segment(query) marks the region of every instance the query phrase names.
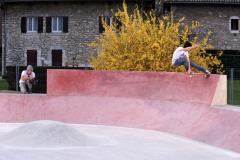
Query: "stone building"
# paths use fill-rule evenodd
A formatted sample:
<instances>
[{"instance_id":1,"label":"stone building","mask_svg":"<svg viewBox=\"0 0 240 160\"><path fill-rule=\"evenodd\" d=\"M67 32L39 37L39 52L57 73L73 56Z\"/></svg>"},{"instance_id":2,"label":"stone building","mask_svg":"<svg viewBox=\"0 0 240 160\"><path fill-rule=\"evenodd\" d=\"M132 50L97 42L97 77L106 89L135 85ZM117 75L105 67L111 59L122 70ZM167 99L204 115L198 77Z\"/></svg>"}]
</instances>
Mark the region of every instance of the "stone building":
<instances>
[{"instance_id":1,"label":"stone building","mask_svg":"<svg viewBox=\"0 0 240 160\"><path fill-rule=\"evenodd\" d=\"M88 66L87 60L91 53L98 53L87 46L88 44L98 37L102 32L102 26L99 19L103 15L106 22L110 24L112 20L112 12L122 7L122 0L2 0L1 8L3 17L2 24L2 72L5 73L7 65L26 65L30 64L36 66L64 66L69 65ZM216 50L223 50L225 55L228 54L240 55L240 51L239 47L240 41L240 36L239 32L240 28L240 0L126 0L130 10L133 10L135 3L143 10L148 10L155 9L157 15L162 15L173 11L176 18L186 17L185 23L194 20L199 21L204 27L200 28L199 33L204 35L209 31L214 32L210 38L210 43L214 45Z\"/></svg>"},{"instance_id":2,"label":"stone building","mask_svg":"<svg viewBox=\"0 0 240 160\"><path fill-rule=\"evenodd\" d=\"M34 66L59 66L74 65L74 63L79 66L88 66L88 61L87 60L90 54L97 53L90 48L89 49L88 44L97 38L102 32L102 25L100 20L103 15L105 20L105 21L110 24L112 20L112 10L113 12L122 7L122 0L4 0L2 10L3 16L3 40L2 44L3 48L3 68L2 72L5 73L6 66L11 65L26 65L30 64ZM154 0L127 0L127 2L130 12L134 7L136 3L144 9L149 9L154 8Z\"/></svg>"}]
</instances>

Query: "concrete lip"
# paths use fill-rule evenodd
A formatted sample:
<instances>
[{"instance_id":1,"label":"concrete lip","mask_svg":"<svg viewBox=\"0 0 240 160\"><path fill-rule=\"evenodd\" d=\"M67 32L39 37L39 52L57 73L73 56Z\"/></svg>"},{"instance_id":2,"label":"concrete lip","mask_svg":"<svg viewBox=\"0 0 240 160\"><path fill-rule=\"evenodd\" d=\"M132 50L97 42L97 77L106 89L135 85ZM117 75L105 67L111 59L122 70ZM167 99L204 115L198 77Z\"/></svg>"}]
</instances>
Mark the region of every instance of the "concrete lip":
<instances>
[{"instance_id":1,"label":"concrete lip","mask_svg":"<svg viewBox=\"0 0 240 160\"><path fill-rule=\"evenodd\" d=\"M214 160L240 160L240 154L222 149L206 144L161 132L148 130L109 126L74 124L66 124L54 121L38 121L25 124L0 123L0 160L51 160L55 159L74 160L84 159L87 160L145 160L197 160L209 159Z\"/></svg>"}]
</instances>

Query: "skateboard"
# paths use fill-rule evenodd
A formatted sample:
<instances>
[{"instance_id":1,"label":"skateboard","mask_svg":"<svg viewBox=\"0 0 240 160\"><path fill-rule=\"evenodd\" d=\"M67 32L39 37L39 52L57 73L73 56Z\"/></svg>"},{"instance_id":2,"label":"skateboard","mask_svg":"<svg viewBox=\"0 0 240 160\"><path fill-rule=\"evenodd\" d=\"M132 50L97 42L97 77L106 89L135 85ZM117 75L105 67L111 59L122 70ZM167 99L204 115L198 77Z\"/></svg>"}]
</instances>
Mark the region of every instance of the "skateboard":
<instances>
[{"instance_id":1,"label":"skateboard","mask_svg":"<svg viewBox=\"0 0 240 160\"><path fill-rule=\"evenodd\" d=\"M195 73L193 72L189 75L187 74L188 77L192 77L194 75L203 75L204 78L206 78L210 77L210 74L200 73Z\"/></svg>"}]
</instances>

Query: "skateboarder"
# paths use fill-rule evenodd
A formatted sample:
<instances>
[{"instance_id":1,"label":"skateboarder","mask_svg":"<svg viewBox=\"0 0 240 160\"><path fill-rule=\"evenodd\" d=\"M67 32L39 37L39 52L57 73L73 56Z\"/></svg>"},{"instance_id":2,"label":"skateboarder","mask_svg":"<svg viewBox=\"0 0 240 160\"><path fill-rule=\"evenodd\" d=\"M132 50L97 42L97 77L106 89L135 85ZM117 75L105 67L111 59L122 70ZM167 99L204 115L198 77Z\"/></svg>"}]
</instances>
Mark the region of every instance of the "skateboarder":
<instances>
[{"instance_id":1,"label":"skateboarder","mask_svg":"<svg viewBox=\"0 0 240 160\"><path fill-rule=\"evenodd\" d=\"M184 65L184 66L186 70L188 75L189 73L189 76L192 72L191 71L191 67L195 68L200 71L204 72L206 75L210 75L211 73L209 71L202 67L190 61L188 51L189 51L195 48L200 47L198 46L200 45L196 44L192 46L192 44L188 41L185 42L183 47L179 47L174 51L172 59L172 65L175 66L179 66Z\"/></svg>"}]
</instances>

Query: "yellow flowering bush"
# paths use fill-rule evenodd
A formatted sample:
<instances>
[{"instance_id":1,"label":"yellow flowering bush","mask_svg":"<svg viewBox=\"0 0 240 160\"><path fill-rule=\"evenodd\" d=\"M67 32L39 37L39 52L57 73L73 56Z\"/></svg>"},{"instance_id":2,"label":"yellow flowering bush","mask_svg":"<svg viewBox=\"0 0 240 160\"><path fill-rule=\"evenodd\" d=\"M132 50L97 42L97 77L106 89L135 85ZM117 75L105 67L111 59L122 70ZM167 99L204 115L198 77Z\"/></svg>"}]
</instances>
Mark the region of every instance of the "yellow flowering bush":
<instances>
[{"instance_id":1,"label":"yellow flowering bush","mask_svg":"<svg viewBox=\"0 0 240 160\"><path fill-rule=\"evenodd\" d=\"M177 21L175 21L172 14L160 18L155 16L153 13L146 14L144 19L140 11L137 6L131 16L127 10L127 5L123 2L123 9L118 11L114 16L116 19L110 26L102 21L105 32L95 41L90 44L90 46L98 49L98 55L91 58L90 63L95 70L117 70L140 71L185 71L183 67L172 67L171 61L174 50L180 45L180 41L187 41L189 36L193 31L193 30L201 25L197 22L193 21L191 25L184 25L184 18ZM206 49L211 49L214 47L208 44L208 38L211 33L209 32L201 41L197 36L193 38L192 44L198 43L201 47L190 51L190 60L210 70L214 67L218 68L216 72L220 73L222 67L221 62L217 57L210 54L206 54Z\"/></svg>"}]
</instances>

